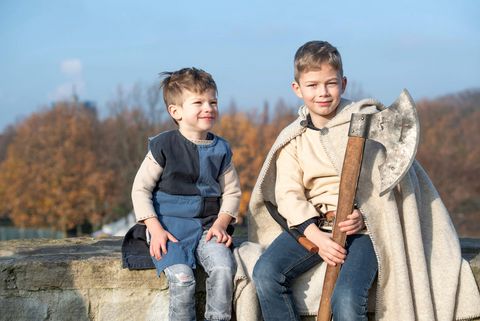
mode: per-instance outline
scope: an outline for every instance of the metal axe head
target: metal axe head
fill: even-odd
[[[381,178],[381,188],[380,197],[391,190],[404,177],[414,160],[419,142],[419,121],[414,102],[407,90],[403,90],[395,102],[390,106],[379,112],[372,114],[353,114],[351,120],[349,136],[355,136],[375,140],[384,146],[386,150],[386,158],[384,163],[379,167]]]

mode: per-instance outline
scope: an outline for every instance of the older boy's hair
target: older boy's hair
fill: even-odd
[[[336,47],[325,41],[309,41],[300,47],[295,54],[294,63],[294,73],[295,81],[299,81],[300,74],[309,71],[320,68],[321,64],[327,63],[340,73],[340,76],[343,77],[343,70],[341,56]]]
[[[203,93],[208,90],[214,90],[217,95],[217,86],[211,75],[203,70],[192,67],[193,68],[185,68],[172,72],[163,72],[159,74],[163,79],[160,86],[163,90],[163,97],[167,110],[169,105],[179,105],[183,103],[182,98],[183,91],[186,90],[196,93]]]

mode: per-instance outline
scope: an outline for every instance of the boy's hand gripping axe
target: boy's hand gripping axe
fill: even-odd
[[[354,208],[354,202],[362,161],[364,148],[366,139],[371,139],[382,144],[386,151],[386,160],[379,168],[381,179],[381,197],[395,187],[407,172],[414,160],[419,140],[419,123],[414,101],[405,89],[393,104],[379,112],[371,114],[352,114],[350,124],[349,135],[340,181],[338,203],[332,239],[344,248],[347,235],[338,229],[338,223],[344,221]],[[331,317],[331,297],[340,268],[339,263],[335,266],[327,266],[317,319],[317,321],[329,321]]]

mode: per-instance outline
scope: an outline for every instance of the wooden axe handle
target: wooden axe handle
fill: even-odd
[[[361,137],[349,137],[348,141],[341,175],[337,210],[333,232],[333,240],[343,247],[345,246],[346,234],[340,231],[337,224],[347,219],[345,218],[352,213],[354,206],[356,190],[361,167],[365,142],[365,138]],[[317,321],[331,321],[331,298],[340,269],[341,265],[338,264],[335,266],[328,265],[325,276],[320,304],[317,316]]]

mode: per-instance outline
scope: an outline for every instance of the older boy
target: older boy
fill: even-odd
[[[343,263],[332,298],[333,320],[367,320],[368,293],[378,273],[376,318],[384,320],[448,320],[472,317],[480,313],[479,308],[472,308],[479,300],[478,291],[467,263],[461,257],[456,234],[438,195],[418,163],[414,163],[408,175],[395,190],[382,197],[378,196],[380,181],[377,166],[382,163],[383,151],[374,143],[367,143],[357,197],[358,208],[339,227],[348,235],[345,249],[335,243],[325,228],[325,218],[335,212],[338,198],[339,178],[346,144],[349,119],[353,112],[372,113],[382,104],[370,99],[354,103],[341,98],[347,82],[343,74],[341,58],[338,50],[327,42],[313,40],[300,47],[295,56],[295,80],[292,86],[295,94],[304,101],[297,120],[282,131],[267,157],[253,192],[250,207],[253,225],[261,232],[256,235],[259,242],[268,247],[255,265],[253,276],[264,320],[300,320],[292,293],[292,281],[323,261],[331,265]],[[274,203],[291,228],[297,228],[319,247],[318,255],[309,253],[285,232],[281,233],[268,245],[272,236],[268,227],[271,222],[266,218],[265,201]],[[454,259],[447,267],[441,261],[452,255]],[[313,292],[307,288],[303,294]]]
[[[210,132],[218,116],[217,87],[211,75],[202,70],[194,68],[186,68],[178,71],[163,73],[165,77],[162,82],[163,96],[168,112],[179,127],[175,130],[161,133],[149,141],[149,151],[139,169],[134,182],[132,192],[132,198],[137,221],[145,223],[151,236],[150,252],[158,273],[165,271],[169,284],[170,298],[169,319],[173,321],[183,320],[188,321],[195,320],[195,278],[192,270],[198,262],[205,270],[208,276],[206,286],[207,292],[205,318],[209,320],[230,320],[235,264],[229,247],[233,239],[227,232],[227,227],[237,216],[240,194],[239,180],[232,162],[232,153],[226,141]]]

